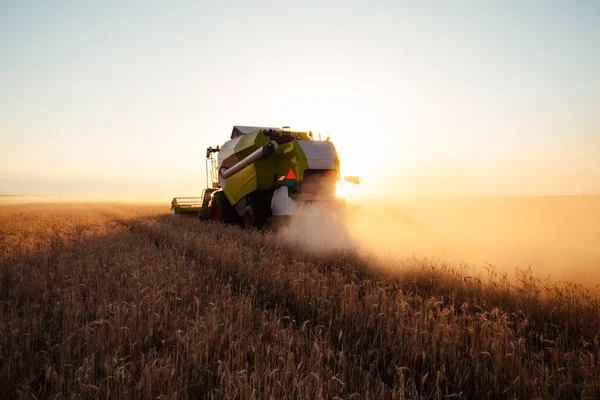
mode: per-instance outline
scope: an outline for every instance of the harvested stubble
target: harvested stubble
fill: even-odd
[[[571,283],[542,287],[528,274],[515,284],[493,274],[487,283],[466,278],[464,271],[420,261],[379,263],[352,252],[308,253],[282,242],[275,234],[245,232],[237,228],[164,215],[159,208],[84,204],[64,205],[7,206],[0,208],[0,311],[3,323],[0,332],[0,397],[60,398],[65,397],[104,398],[417,398],[593,398],[600,397],[599,296]]]

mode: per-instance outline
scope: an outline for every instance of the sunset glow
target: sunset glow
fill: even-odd
[[[224,143],[233,125],[283,126],[311,130],[334,140],[342,161],[342,174],[364,176],[363,192],[389,191],[385,184],[393,177],[395,195],[505,195],[600,194],[600,101],[599,6],[594,2],[548,5],[544,2],[508,5],[501,2],[463,5],[392,2],[373,5],[302,2],[296,5],[263,3],[218,5],[203,2],[174,6],[156,2],[120,7],[118,13],[107,3],[84,6],[73,1],[29,9],[27,5],[0,5],[1,86],[3,94],[0,106],[0,186],[3,193],[115,194],[162,199],[176,194],[197,195],[204,185],[204,148]]]

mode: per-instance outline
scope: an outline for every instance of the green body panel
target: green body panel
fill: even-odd
[[[270,158],[263,160],[265,166],[263,175],[265,179],[264,183],[264,187],[259,187],[259,189],[266,189],[274,187],[276,178],[287,174],[291,168],[297,176],[297,181],[301,182],[304,176],[304,172],[308,167],[308,162],[306,156],[296,140],[291,142],[283,145],[282,144]]]
[[[268,143],[270,139],[261,132],[263,131],[252,132],[241,137],[241,139],[238,143],[235,148],[235,153],[239,161],[240,160],[246,157],[259,148]]]
[[[224,193],[231,204],[235,204],[241,199],[257,189],[258,186],[257,181],[258,174],[257,176],[256,163],[248,166],[228,179],[227,179]]]

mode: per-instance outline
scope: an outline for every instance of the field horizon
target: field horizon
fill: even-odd
[[[473,269],[473,273],[484,273],[490,265],[514,279],[518,270],[531,269],[536,277],[545,280],[573,281],[591,287],[600,284],[600,249],[595,238],[600,237],[600,196],[570,195],[535,196],[506,195],[502,196],[389,196],[383,200],[378,196],[349,197],[346,202],[354,207],[358,206],[359,211],[346,218],[343,225],[326,230],[327,238],[319,232],[319,213],[301,222],[297,234],[312,239],[301,244],[309,251],[314,247],[317,251],[339,248],[352,248],[368,256],[403,260],[409,258],[427,259],[440,264],[467,265]],[[59,195],[55,196],[35,195],[0,195],[0,206],[38,204],[50,207],[54,204],[93,205],[104,204],[151,207],[168,212],[170,199],[147,199],[143,201],[116,197]]]

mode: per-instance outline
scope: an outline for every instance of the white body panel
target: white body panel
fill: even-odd
[[[273,216],[289,216],[294,214],[296,210],[296,203],[293,199],[289,197],[288,188],[287,186],[282,186],[282,187],[274,191],[273,196],[271,202],[271,210]]]
[[[332,142],[326,141],[319,141],[299,140],[298,143],[307,157],[308,165],[308,169],[335,169],[336,152]]]
[[[219,152],[217,156],[217,169],[221,169],[220,168],[224,160],[234,154],[236,145],[238,144],[242,137],[241,136],[236,138],[226,141],[221,147]]]
[[[225,188],[225,179],[221,176],[220,169],[223,161],[229,157],[234,154],[236,145],[238,144],[242,137],[238,137],[225,142],[220,149],[219,153],[217,155],[217,174],[219,186],[222,188]]]

